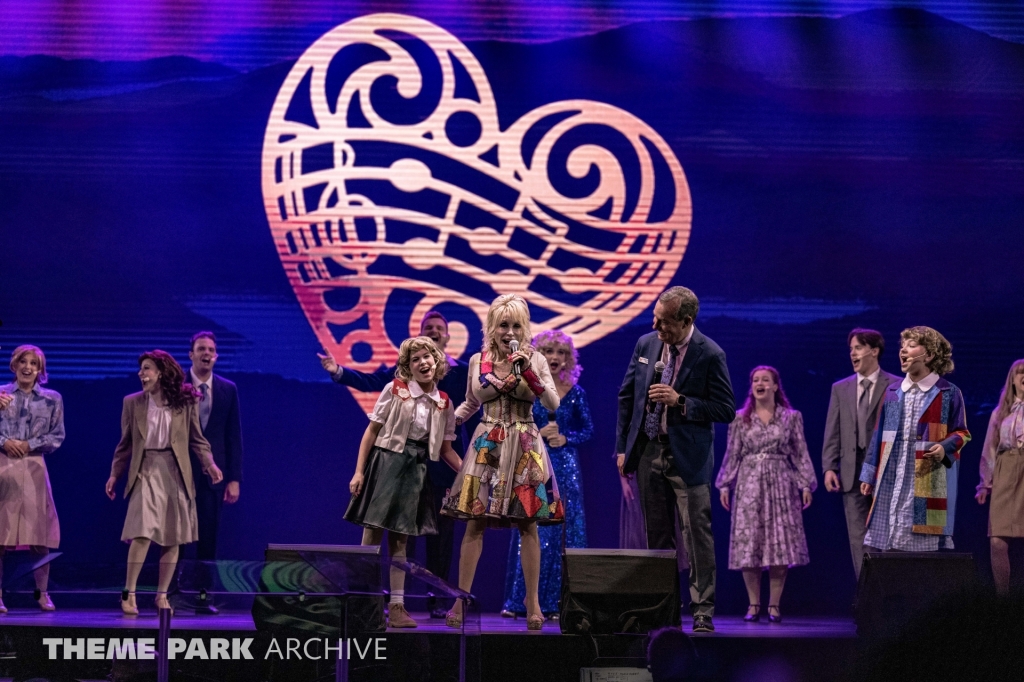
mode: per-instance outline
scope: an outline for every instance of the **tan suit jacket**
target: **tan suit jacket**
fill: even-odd
[[[110,476],[117,479],[129,468],[128,479],[123,497],[128,497],[138,478],[148,432],[147,412],[149,400],[143,391],[124,397],[121,424],[122,436],[115,450]],[[197,405],[193,403],[182,410],[172,411],[170,441],[189,499],[195,499],[195,490],[189,454],[190,447],[202,461],[205,473],[213,462],[210,445],[202,433]]]

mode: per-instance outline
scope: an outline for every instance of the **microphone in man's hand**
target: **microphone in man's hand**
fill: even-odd
[[[521,376],[521,361],[517,360],[517,361],[513,363],[512,368],[514,375],[518,377]],[[509,344],[510,349],[511,353],[515,353],[519,351],[519,343],[517,339],[512,339]]]
[[[655,373],[651,385],[652,386],[662,383],[663,372],[666,366],[664,362],[659,361],[655,363],[654,369]],[[649,400],[648,407],[648,411],[654,411],[656,403],[652,400]]]

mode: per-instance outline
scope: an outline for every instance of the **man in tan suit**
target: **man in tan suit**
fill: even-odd
[[[830,492],[842,492],[844,508],[855,574],[858,580],[864,553],[863,546],[867,517],[872,497],[860,494],[858,477],[877,417],[880,403],[888,384],[901,379],[879,368],[879,360],[884,351],[884,339],[878,331],[858,328],[848,334],[851,361],[855,374],[833,384],[826,422],[822,459],[825,488]]]

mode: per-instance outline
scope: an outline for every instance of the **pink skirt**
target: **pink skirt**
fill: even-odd
[[[198,540],[198,529],[195,500],[188,500],[186,491],[173,450],[145,450],[138,477],[130,495],[128,511],[122,533],[121,539],[126,542],[136,538],[146,538],[161,546],[170,546],[190,543]]]
[[[60,527],[54,503],[46,465],[43,456],[32,455],[21,458],[11,458],[0,450],[0,547],[24,549],[34,546],[57,548],[60,542]]]

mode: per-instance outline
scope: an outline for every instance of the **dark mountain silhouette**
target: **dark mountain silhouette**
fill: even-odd
[[[173,56],[141,61],[100,61],[88,59],[68,60],[42,55],[25,57],[0,56],[0,98],[29,94],[40,94],[57,99],[82,99],[87,97],[129,91],[149,86],[155,86],[181,80],[211,80],[227,78],[237,75],[237,71],[226,66],[199,61],[188,57]]]

